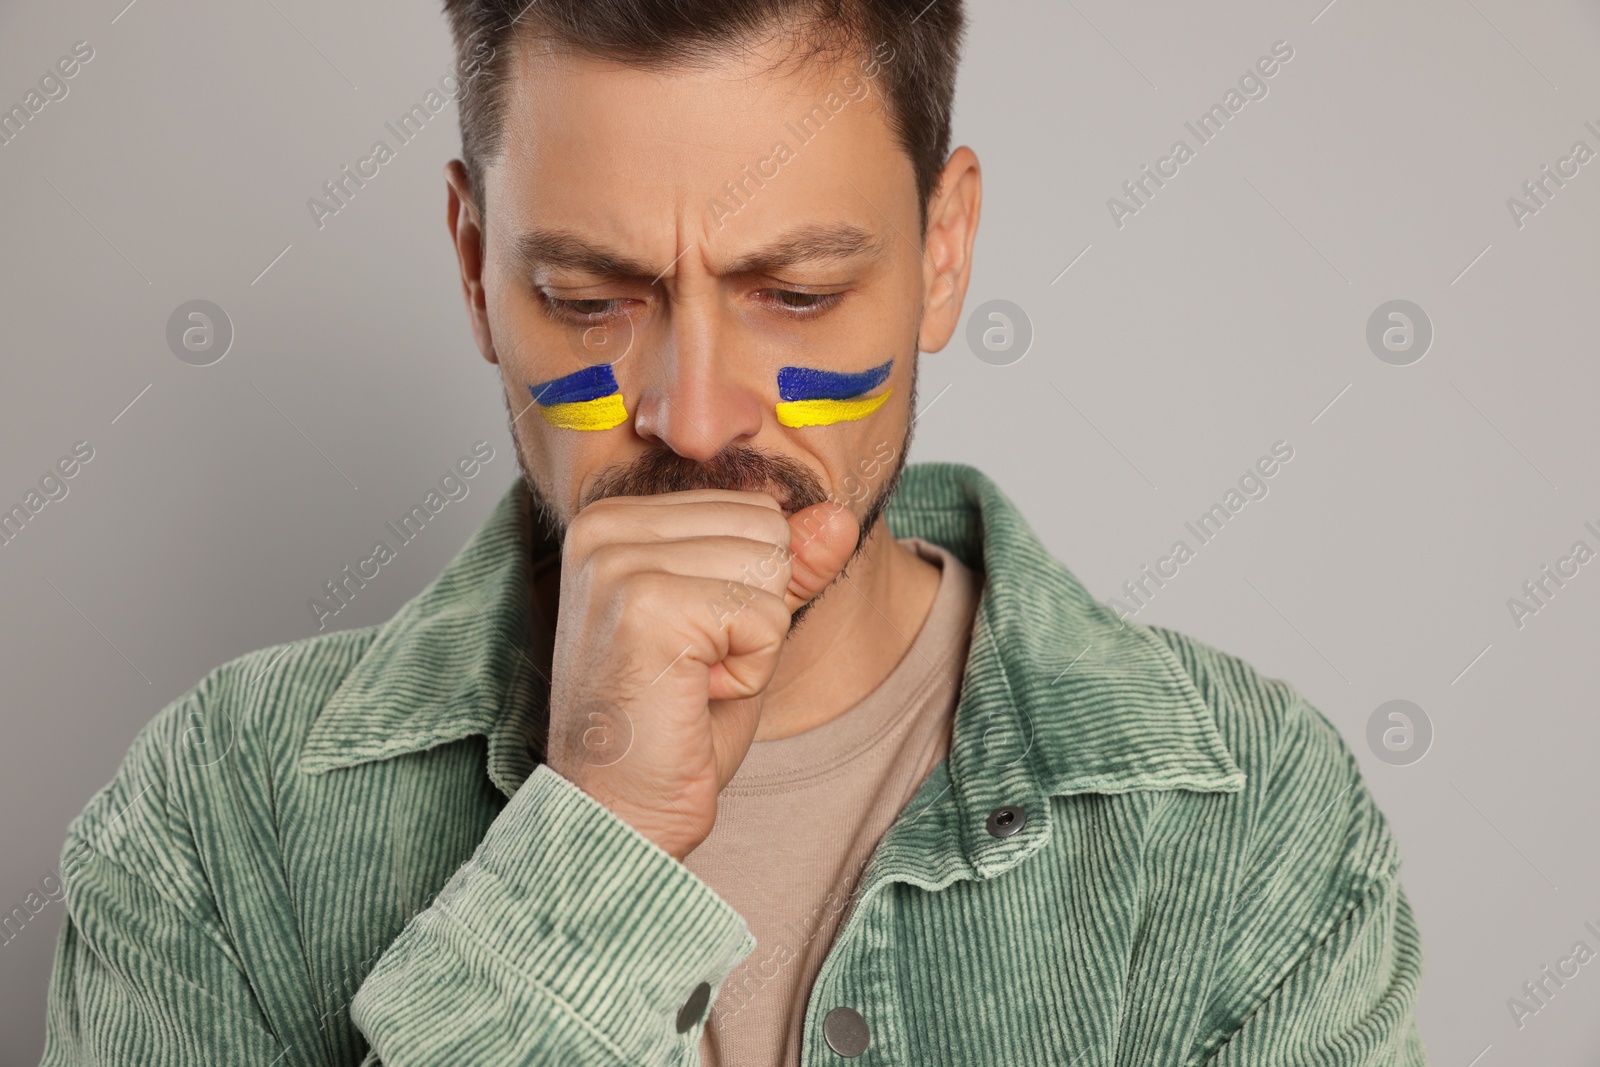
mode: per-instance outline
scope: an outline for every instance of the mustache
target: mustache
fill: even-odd
[[[768,492],[792,513],[830,499],[827,491],[807,466],[785,455],[752,446],[728,446],[706,461],[692,460],[658,444],[631,462],[602,469],[582,496],[580,508],[612,496],[649,496],[696,489],[718,489]]]

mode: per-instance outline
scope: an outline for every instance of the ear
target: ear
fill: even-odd
[[[970,277],[972,254],[981,208],[981,172],[975,152],[964,146],[955,150],[941,173],[939,184],[929,203],[924,258],[924,312],[918,339],[919,349],[924,352],[941,351],[958,327]]]
[[[447,221],[460,269],[464,300],[474,337],[482,355],[489,363],[498,363],[486,310],[486,296],[483,281],[484,232],[465,166],[460,160],[452,160],[444,167],[448,193]]]

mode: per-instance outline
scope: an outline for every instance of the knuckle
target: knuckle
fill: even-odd
[[[612,543],[599,545],[593,548],[584,559],[582,565],[592,586],[603,588],[618,584],[624,579],[630,569],[632,553],[623,546]]]
[[[790,563],[787,552],[775,546],[767,546],[765,550],[757,550],[741,566],[741,580],[744,584],[769,591],[787,586],[790,572]]]
[[[747,602],[752,623],[764,633],[771,634],[781,634],[787,631],[791,616],[783,598],[770,592],[759,591]]]
[[[765,511],[761,520],[762,539],[774,545],[788,546],[790,540],[791,528],[787,519],[779,511]]]
[[[681,597],[672,576],[658,572],[647,572],[633,575],[627,581],[618,583],[616,599],[623,620],[636,626],[646,626],[660,619]]]
[[[587,557],[598,543],[599,532],[598,528],[604,525],[605,515],[595,513],[603,501],[589,506],[578,513],[569,524],[563,546],[563,554],[569,559],[582,559]]]

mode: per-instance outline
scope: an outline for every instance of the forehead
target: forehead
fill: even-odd
[[[489,212],[541,226],[567,228],[623,240],[640,238],[670,218],[682,239],[724,237],[781,222],[849,218],[875,230],[902,213],[907,197],[915,210],[915,182],[911,164],[893,133],[877,84],[861,54],[830,53],[797,59],[793,45],[777,40],[730,47],[704,59],[652,70],[536,44],[519,45],[507,72],[500,151],[485,171]]]

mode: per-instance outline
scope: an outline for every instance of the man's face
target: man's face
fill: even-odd
[[[786,44],[734,49],[704,64],[652,71],[520,45],[505,87],[503,149],[485,171],[485,250],[474,327],[486,355],[500,364],[520,458],[537,491],[562,526],[597,495],[691,487],[765,488],[794,511],[830,493],[863,517],[904,460],[918,347],[934,351],[948,339],[960,306],[923,327],[930,292],[942,309],[954,281],[923,248],[913,167],[890,130],[875,77],[891,52],[788,63]],[[780,368],[856,374],[892,361],[887,380],[867,394],[889,398],[866,416],[822,425],[785,426],[778,416]],[[608,429],[552,425],[530,388],[609,363],[628,418]]]

